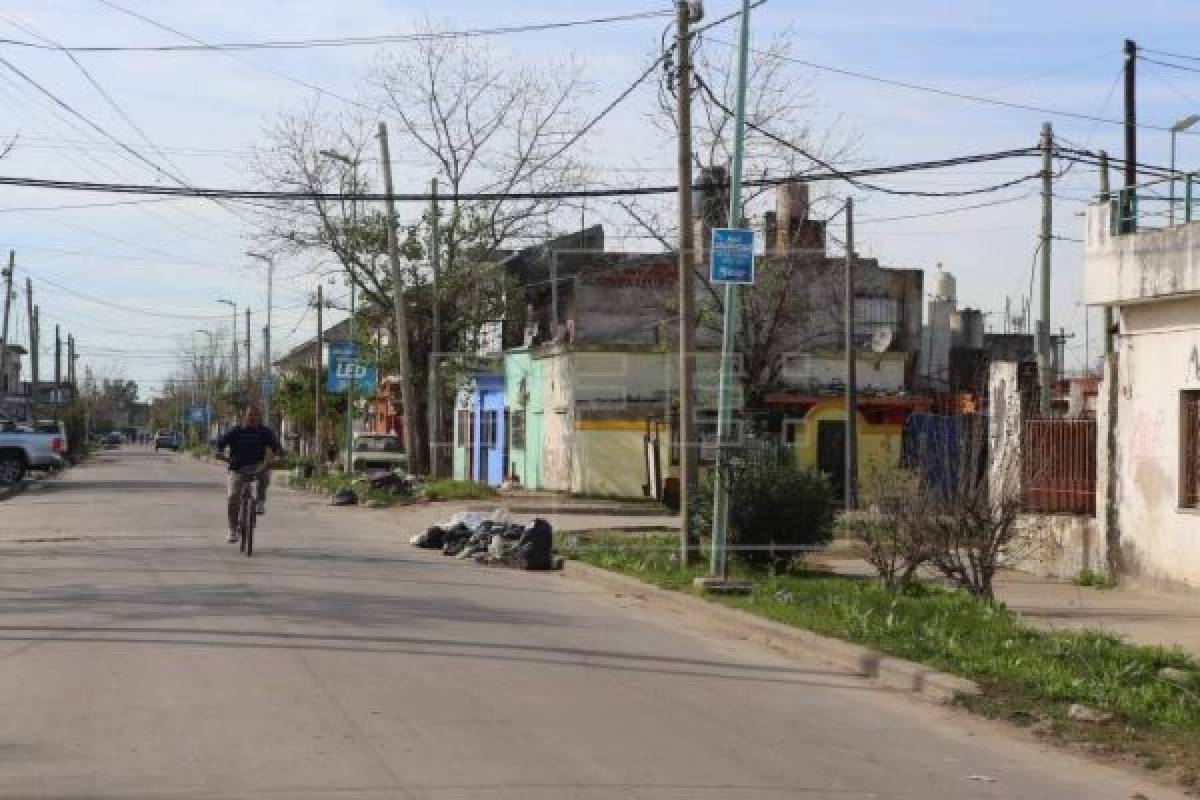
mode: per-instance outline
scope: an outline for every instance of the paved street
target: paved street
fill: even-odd
[[[126,447],[0,505],[0,797],[98,798],[578,798],[1057,798],[1175,797],[1172,792],[1036,744],[1006,729],[883,692],[821,664],[785,661],[737,643],[714,639],[557,575],[518,573],[457,562],[409,547],[401,513],[329,508],[320,498],[278,490],[260,529],[258,554],[248,561],[223,540],[223,473],[184,457]]]

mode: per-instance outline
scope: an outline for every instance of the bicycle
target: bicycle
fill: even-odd
[[[237,471],[243,479],[241,495],[239,502],[238,528],[239,538],[239,551],[244,552],[247,557],[251,557],[253,553],[254,531],[256,526],[259,479],[261,467],[247,467]]]
[[[245,553],[246,557],[252,557],[253,553],[254,532],[258,514],[257,510],[259,478],[266,465],[259,465],[241,468],[236,471],[243,479],[241,494],[239,498],[239,507],[237,528],[239,541],[239,551]],[[222,453],[217,459],[223,461],[229,461]]]

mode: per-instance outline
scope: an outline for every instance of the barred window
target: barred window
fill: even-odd
[[[1180,506],[1184,508],[1200,508],[1200,390],[1181,391],[1180,420]]]
[[[525,413],[523,409],[519,409],[512,412],[509,418],[509,423],[511,427],[511,449],[516,450],[524,450],[526,446],[526,426]]]

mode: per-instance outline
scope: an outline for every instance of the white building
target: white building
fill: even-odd
[[[1098,398],[1099,446],[1097,517],[1116,529],[1105,533],[1111,556],[1119,554],[1122,572],[1135,577],[1200,586],[1200,222],[1135,233],[1116,233],[1111,205],[1099,202],[1088,210],[1085,264],[1085,296],[1087,304],[1113,307],[1119,323],[1115,364],[1109,363]],[[1116,409],[1111,456],[1104,446],[1109,409]],[[1105,497],[1110,475],[1112,493]]]

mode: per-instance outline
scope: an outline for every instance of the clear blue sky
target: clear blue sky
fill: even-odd
[[[789,29],[796,39],[792,54],[807,61],[1024,103],[1119,119],[1122,40],[1134,37],[1142,46],[1199,56],[1200,3],[1175,0],[1120,2],[809,2],[772,0],[753,14],[755,42]],[[138,380],[152,390],[195,329],[228,324],[228,308],[214,302],[224,296],[260,311],[264,305],[263,275],[246,261],[243,223],[211,202],[185,201],[88,210],[22,211],[27,207],[114,200],[103,196],[0,188],[0,246],[16,248],[20,272],[120,306],[198,318],[167,318],[109,306],[39,284],[45,340],[56,322],[75,332],[94,367]],[[247,186],[243,155],[262,140],[262,128],[279,112],[305,104],[312,93],[271,73],[281,72],[354,97],[377,53],[364,48],[326,51],[181,54],[80,55],[80,59],[135,123],[199,185]],[[1033,145],[1043,118],[1070,141],[1121,154],[1120,126],[1053,117],[904,90],[794,66],[796,79],[814,79],[817,127],[836,124],[861,136],[856,160],[882,164]],[[119,0],[122,4],[208,41],[321,37],[407,31],[427,15],[453,29],[559,20],[667,8],[666,2],[390,2],[386,0],[239,0]],[[873,223],[868,220],[968,206],[976,200],[904,199],[858,191],[860,250],[890,265],[933,269],[939,262],[958,276],[960,301],[995,313],[1027,291],[1038,220],[1037,197],[943,216]],[[0,174],[125,182],[149,182],[156,177],[0,66],[0,133],[21,135]],[[494,43],[524,63],[543,66],[568,53],[582,60],[596,91],[584,101],[586,110],[598,110],[648,64],[666,19],[604,27],[500,37]],[[180,40],[91,0],[12,0],[0,14],[0,36],[29,40],[20,23],[61,44],[166,44]],[[670,143],[646,119],[654,104],[650,83],[587,139],[582,151],[616,182],[631,162],[670,183],[673,160]],[[0,55],[123,140],[152,151],[63,54],[0,46]],[[1162,126],[1200,108],[1200,74],[1143,65],[1139,89],[1141,121]],[[1083,332],[1080,292],[1081,246],[1063,240],[1055,244],[1053,325]],[[313,280],[289,264],[277,292],[276,353],[306,338],[313,324],[302,307]],[[981,185],[1037,170],[1033,162],[989,165],[888,180],[890,185],[933,190]],[[1055,210],[1058,235],[1079,237],[1083,201],[1096,187],[1095,172],[1078,166],[1061,182]],[[430,171],[396,141],[399,188],[425,186]],[[1168,134],[1148,129],[1141,132],[1140,158],[1155,163],[1167,162]],[[1181,136],[1180,164],[1200,163],[1200,139]],[[1077,337],[1067,360],[1074,367],[1083,359],[1082,337]],[[709,0],[709,20],[737,5]],[[980,200],[1021,198],[1033,184]]]

